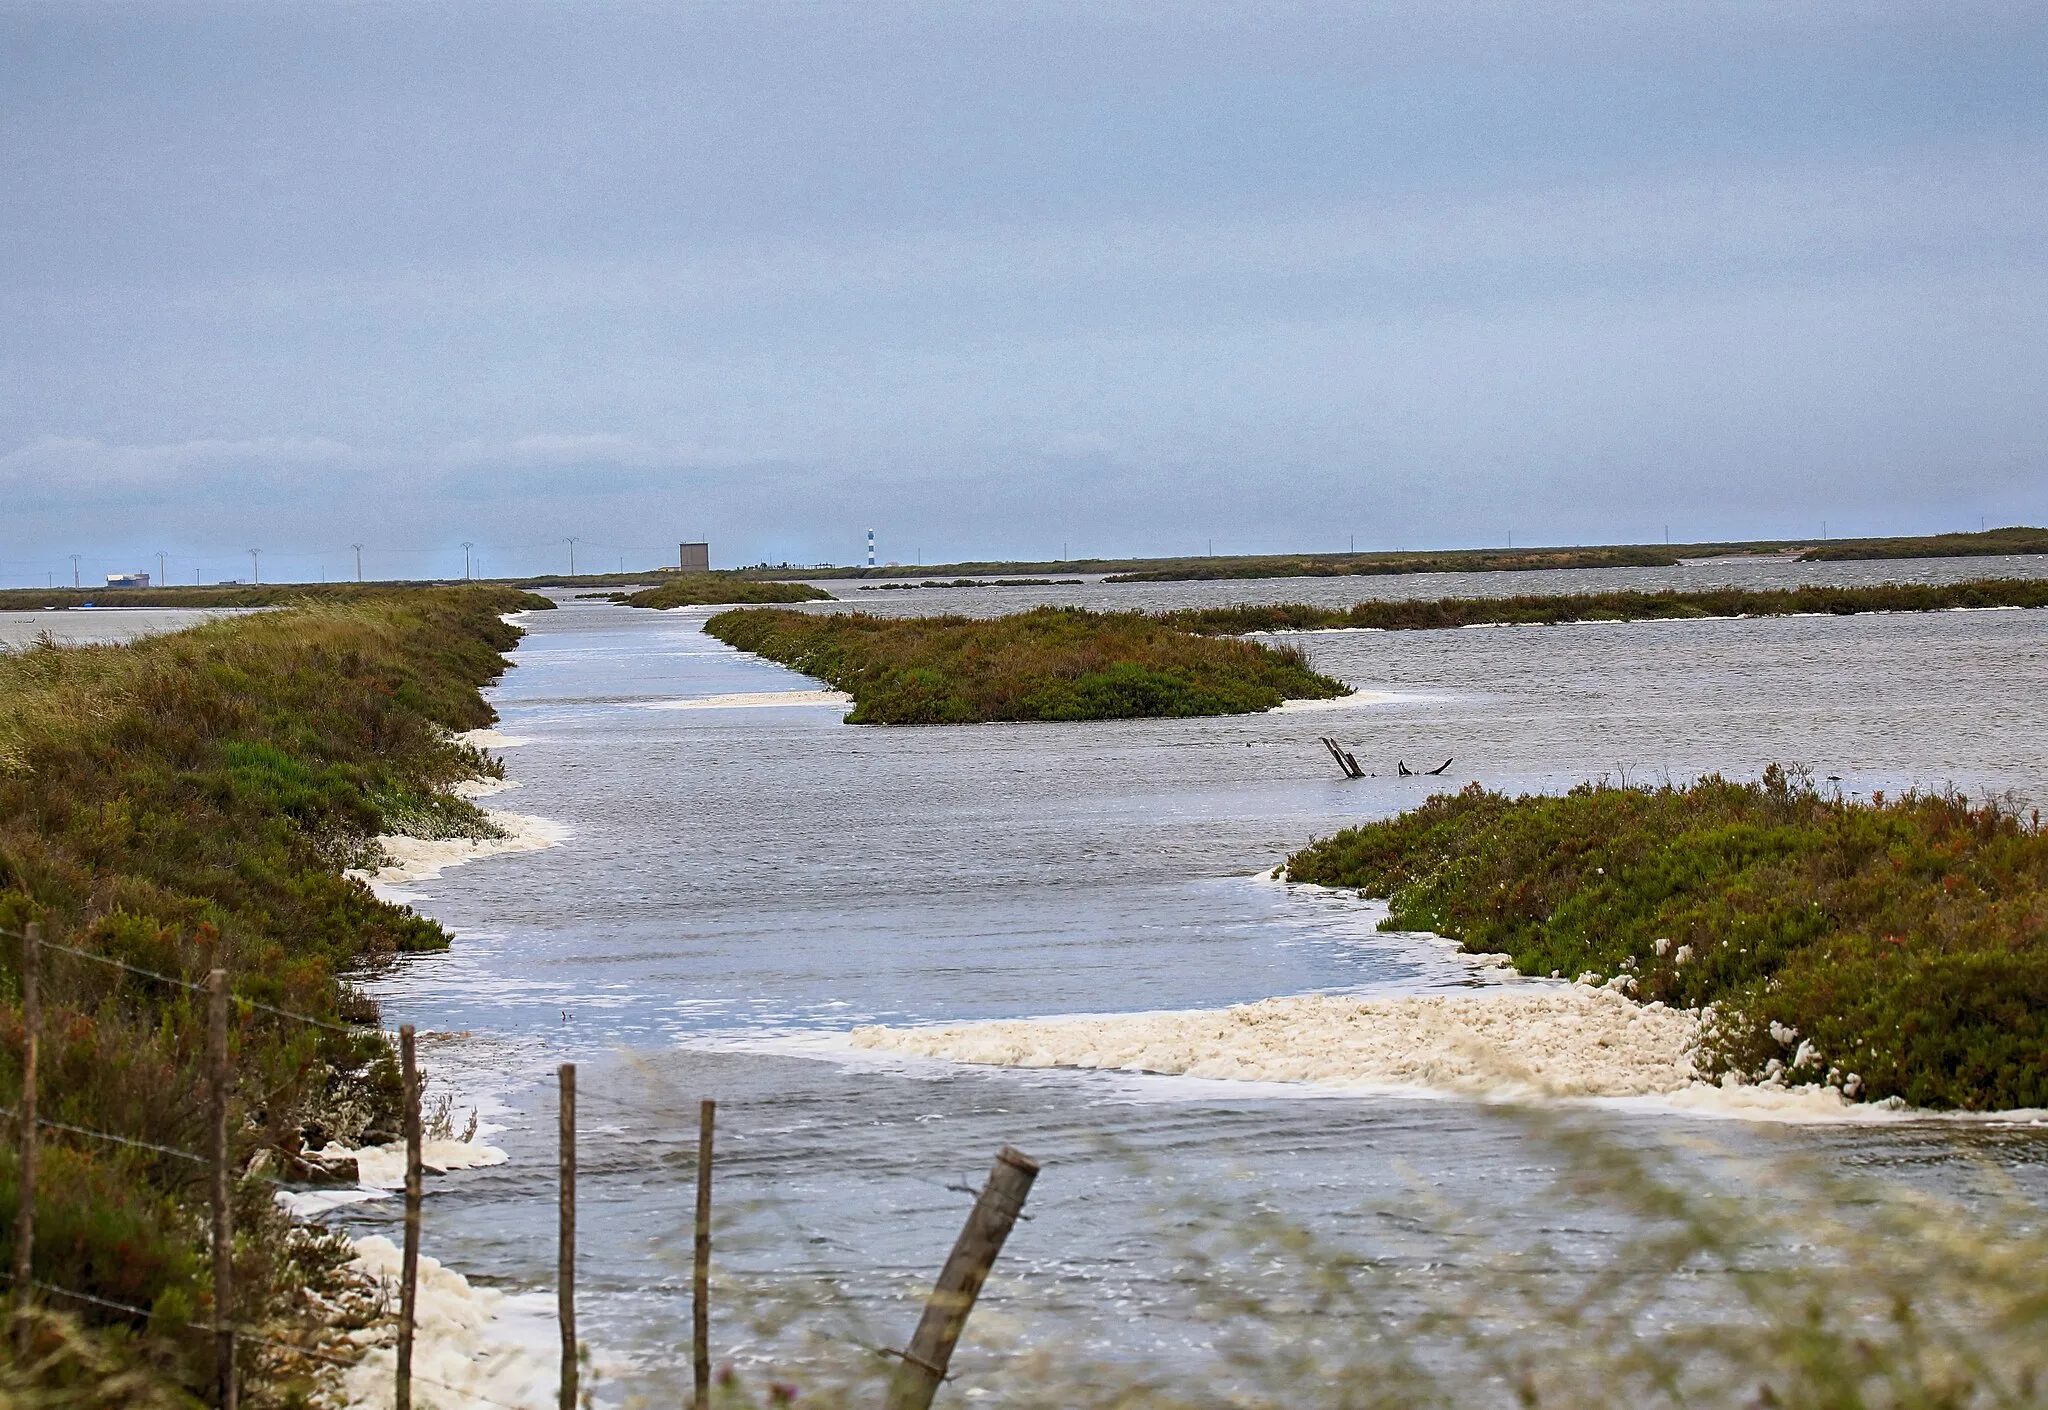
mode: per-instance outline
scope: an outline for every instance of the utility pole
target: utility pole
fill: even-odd
[[[74,588],[79,588],[81,585],[79,563],[82,555],[74,553],[69,555],[73,563],[74,573]]]
[[[158,551],[156,555],[159,559],[159,571],[156,582],[160,586],[168,586],[166,563],[167,555],[162,551]]]
[[[360,583],[363,579],[362,561],[361,557],[363,545],[355,542],[352,546],[355,552],[356,574],[356,580]]]
[[[465,551],[465,580],[469,580],[472,576],[472,570],[470,553],[474,546],[472,542],[466,541],[461,544]]]
[[[252,579],[253,583],[260,585],[260,554],[261,550],[252,548],[249,552],[252,559]]]
[[[576,536],[570,536],[566,539],[569,549],[569,576],[573,578],[576,574],[575,563],[575,546],[578,540]]]

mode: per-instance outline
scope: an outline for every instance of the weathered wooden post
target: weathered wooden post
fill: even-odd
[[[990,1174],[940,1274],[914,1336],[890,1383],[887,1410],[928,1410],[980,1290],[1022,1208],[1040,1167],[1035,1160],[1007,1145],[998,1152]]]
[[[216,1345],[217,1398],[221,1410],[234,1410],[237,1402],[236,1349],[232,1279],[232,1220],[229,1133],[228,975],[224,968],[214,967],[208,973],[209,1046],[213,1290]]]
[[[716,1102],[708,1099],[701,1102],[697,1170],[693,1286],[693,1358],[695,1391],[694,1410],[709,1410],[711,1374],[709,1349],[709,1267],[711,1244],[711,1203],[715,1108]]]
[[[36,1193],[39,1034],[41,1026],[39,983],[41,926],[31,922],[24,927],[22,959],[22,1007],[24,1027],[23,1086],[20,1102],[20,1167],[13,1270],[16,1344],[19,1355],[26,1361],[32,1342],[32,1329],[28,1314],[32,1304],[32,1258]]]
[[[410,1410],[412,1369],[416,1319],[417,1279],[423,1187],[421,1148],[421,1094],[416,1058],[415,1026],[401,1025],[400,1037],[406,1153],[404,1229],[400,1281],[400,1319],[396,1363],[394,1410]]]
[[[576,1410],[579,1372],[574,1307],[575,1250],[575,1196],[576,1158],[575,1143],[576,1067],[572,1062],[559,1066],[559,1143],[558,1315],[561,1344],[559,1410]]]

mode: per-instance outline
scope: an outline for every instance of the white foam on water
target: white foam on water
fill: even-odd
[[[436,879],[449,868],[488,857],[542,850],[562,844],[573,832],[565,825],[546,818],[486,810],[486,816],[505,833],[503,837],[428,839],[386,834],[377,839],[389,861],[374,870],[354,870],[345,874],[366,882],[380,899],[391,901],[411,899],[401,888],[408,884]]]
[[[727,709],[794,706],[844,706],[852,703],[852,697],[846,693],[830,690],[788,690],[756,692],[730,693],[689,699],[668,700],[640,703],[639,708],[666,710]]]
[[[472,800],[477,798],[490,796],[523,786],[517,780],[489,777],[459,781],[450,786],[449,792],[458,797]]]
[[[480,748],[509,748],[527,745],[534,742],[532,738],[505,734],[493,728],[480,728],[455,735],[456,741]]]
[[[545,1410],[557,1403],[560,1370],[559,1342],[553,1324],[553,1297],[546,1293],[512,1295],[475,1285],[437,1260],[423,1255],[419,1257],[413,1354],[414,1403],[442,1410]],[[388,1322],[351,1334],[351,1338],[370,1347],[362,1359],[342,1374],[343,1403],[352,1410],[386,1410],[395,1399],[396,1325]],[[385,1286],[390,1305],[397,1306],[401,1253],[388,1237],[374,1235],[353,1241],[356,1256],[349,1268]]]
[[[1405,701],[1426,699],[1427,697],[1378,691],[1355,691],[1347,696],[1325,699],[1289,699],[1265,712],[1276,714],[1291,714],[1353,709]]]
[[[1216,1095],[1235,1087],[1245,1096],[1408,1094],[1516,1101],[1562,1099],[1628,1110],[1787,1123],[1945,1121],[2048,1125],[2048,1114],[2029,1109],[1987,1113],[1929,1113],[1896,1102],[1855,1102],[1833,1086],[1703,1081],[1693,1066],[1702,1023],[1696,1013],[1637,1003],[1613,989],[1583,984],[1526,982],[1449,994],[1317,995],[1271,999],[1228,1009],[995,1021],[920,1028],[859,1027],[848,1036],[848,1047],[949,1062],[1031,1069],[1100,1069],[1143,1078],[1155,1097]],[[819,1044],[784,1043],[783,1051],[828,1056]]]

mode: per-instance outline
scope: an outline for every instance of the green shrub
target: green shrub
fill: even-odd
[[[716,572],[710,573],[681,573],[670,576],[656,587],[630,594],[610,593],[612,600],[631,607],[662,609],[701,605],[796,603],[817,600],[833,600],[830,593],[802,583],[758,581]]]
[[[1752,1075],[1779,1061],[1800,1081],[1855,1074],[1866,1097],[1898,1096],[1918,1106],[1987,1109],[2048,1105],[2048,842],[2037,821],[1995,803],[1976,807],[1954,794],[1848,801],[1774,767],[1753,785],[1709,777],[1688,786],[1645,789],[1584,785],[1561,797],[1507,797],[1472,786],[1390,820],[1346,830],[1289,858],[1287,876],[1390,900],[1388,928],[1436,931],[1477,952],[1506,952],[1524,974],[1633,976],[1638,997],[1693,1008],[1715,1005],[1713,1063]]]

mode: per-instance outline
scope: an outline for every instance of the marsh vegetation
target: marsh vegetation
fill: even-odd
[[[1183,630],[1216,634],[1339,629],[1426,630],[1485,625],[1551,625],[1569,623],[1904,612],[2048,606],[2048,579],[1982,579],[1949,585],[1890,584],[1861,587],[1805,586],[1793,589],[1748,590],[1735,588],[1363,601],[1347,608],[1289,604],[1196,608],[1158,614],[1161,621]]]
[[[800,583],[751,580],[727,573],[678,573],[654,587],[634,593],[611,593],[612,600],[631,607],[661,609],[700,605],[792,603],[832,599],[831,593]]]
[[[205,1148],[205,1000],[184,987],[218,965],[230,972],[235,1089],[229,1125],[236,1169],[267,1148],[295,1154],[306,1140],[356,1143],[367,1129],[396,1130],[400,1082],[371,1005],[346,978],[402,952],[443,948],[449,939],[437,923],[379,899],[344,870],[376,862],[380,832],[479,835],[493,830],[483,813],[446,790],[498,767],[454,735],[494,720],[477,689],[501,673],[518,634],[499,614],[553,604],[513,590],[477,587],[345,595],[120,646],[38,647],[0,657],[0,930],[40,921],[48,941],[181,981],[171,983],[44,949],[41,1110],[48,1119],[177,1151]],[[190,1324],[209,1315],[203,1165],[140,1147],[52,1132],[40,1153],[34,1267],[37,1280],[149,1311],[146,1320],[90,1304],[59,1304],[88,1338],[91,1365],[174,1392],[208,1383],[212,1338]],[[250,1179],[237,1189],[236,1275],[240,1316],[290,1332],[320,1318],[306,1299],[347,1247],[289,1230],[266,1185]],[[11,1108],[21,1087],[20,944],[0,942],[0,1085]],[[16,1144],[0,1145],[0,1205],[13,1206],[20,1177]],[[76,1370],[62,1324],[49,1323],[50,1354]],[[340,1027],[294,1024],[252,1003],[287,1009]],[[289,1387],[262,1385],[258,1401],[284,1399]],[[12,1219],[0,1226],[0,1247],[11,1257]]]
[[[897,618],[854,613],[815,614],[765,609],[737,610],[711,617],[704,630],[721,641],[826,681],[855,699],[848,723],[922,724],[1221,715],[1264,711],[1292,698],[1331,698],[1351,693],[1348,686],[1313,671],[1298,650],[1197,636],[1136,613],[1106,614],[1072,608],[1044,607],[990,620],[954,616]]]
[[[1706,1064],[1753,1079],[1839,1085],[1848,1096],[1900,1098],[1914,1106],[1984,1110],[2048,1106],[2048,843],[2035,812],[1946,793],[1848,799],[1774,766],[1755,784],[1710,777],[1682,786],[1583,785],[1562,796],[1505,796],[1474,785],[1391,819],[1344,830],[1288,858],[1288,879],[1353,889],[1391,904],[1386,929],[1437,932],[1478,953],[1506,953],[1523,974],[1620,980],[1638,1000],[1713,1011]]]

